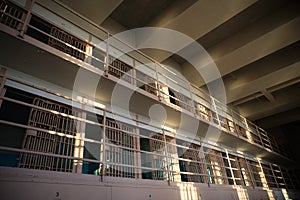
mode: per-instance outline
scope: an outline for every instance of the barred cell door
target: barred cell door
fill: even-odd
[[[209,170],[208,168],[209,173],[212,173],[213,179],[215,184],[228,184],[228,181],[226,177],[226,174],[223,160],[222,153],[216,150],[210,149],[208,152],[210,153],[206,155],[206,157],[207,161]]]
[[[49,37],[48,44],[53,47],[70,55],[81,60],[83,60],[85,59],[85,55],[87,44],[79,39],[64,31],[54,26],[52,26],[50,31],[50,35],[54,37]]]
[[[106,149],[106,153],[105,151],[107,166],[106,171],[106,175],[115,177],[136,178],[135,168],[134,167],[136,162],[135,157],[136,157],[137,139],[132,135],[136,132],[136,128],[124,123],[119,122],[112,119],[107,118],[106,123],[106,144],[107,142]]]
[[[157,82],[153,78],[146,75],[145,76],[145,90],[150,93],[155,95],[156,96],[158,95],[157,90]]]
[[[182,157],[185,159],[188,159],[193,161],[191,162],[184,161],[186,170],[188,172],[194,173],[191,175],[187,175],[187,181],[192,182],[204,182],[204,177],[197,174],[203,174],[204,172],[205,167],[203,163],[204,162],[203,157],[202,155],[201,157],[201,146],[199,146],[195,144],[184,143],[184,146],[190,147],[183,153]]]
[[[73,160],[68,158],[63,158],[58,156],[74,156],[74,151],[75,141],[74,137],[76,134],[76,125],[72,117],[72,109],[63,105],[50,101],[39,98],[34,98],[33,105],[36,106],[31,108],[30,114],[28,122],[28,126],[33,127],[33,129],[27,129],[23,142],[23,149],[26,150],[45,153],[50,155],[44,155],[28,153],[21,153],[19,161],[19,167],[24,168],[68,172],[72,172],[73,164]]]
[[[111,56],[109,58],[109,62],[108,73],[118,78],[120,78],[125,81],[132,84],[133,83],[132,79],[133,80],[131,76],[132,76],[132,67],[126,63],[118,59]]]
[[[166,156],[165,151],[166,151],[165,147],[164,136],[159,134],[153,133],[154,134],[150,137],[152,138],[150,141],[150,151],[154,153],[152,159],[152,167],[157,169],[153,171],[152,172],[152,178],[155,180],[165,180],[166,178],[166,161],[167,163]]]

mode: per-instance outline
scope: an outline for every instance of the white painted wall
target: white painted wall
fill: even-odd
[[[205,184],[183,183],[173,183],[169,186],[167,182],[161,181],[105,177],[102,183],[99,176],[90,175],[74,174],[58,172],[42,171],[27,169],[0,167],[0,196],[2,200],[22,199],[23,200],[77,200],[77,199],[100,200],[187,200],[265,200],[272,199],[271,195],[278,200],[284,198],[280,190],[276,190],[274,196],[274,191],[267,191],[260,188],[237,188],[227,185],[212,185],[209,187]],[[297,194],[293,193],[294,197]]]

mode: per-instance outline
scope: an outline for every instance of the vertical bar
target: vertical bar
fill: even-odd
[[[102,159],[102,170],[103,168],[101,175],[101,181],[103,181],[103,176],[107,175],[106,174],[106,158],[107,160],[106,155],[106,113],[107,115],[106,110],[103,110],[103,132],[102,130],[103,134],[103,138],[102,145],[103,147],[102,156],[103,154]]]
[[[162,128],[163,137],[164,141],[163,139],[164,145],[164,149],[166,161],[167,173],[167,180],[169,186],[170,184],[170,174],[169,163],[169,159],[167,147],[167,143],[165,133],[165,132]]]
[[[69,135],[74,136],[78,130],[77,128],[78,124],[85,123],[81,121],[77,121],[76,119],[70,119],[71,121],[71,129],[66,133]],[[73,138],[68,138],[68,156],[73,156],[74,152],[74,143]],[[75,111],[73,112],[72,110],[68,109],[68,114],[73,116],[82,118],[83,114],[79,113]],[[74,159],[68,159],[67,166],[68,166],[68,170],[70,173],[73,169],[73,167]],[[78,155],[82,158],[83,158],[83,145],[85,144],[81,144],[81,148],[82,156],[80,155]],[[82,130],[80,130],[80,133],[85,134],[85,128]],[[82,160],[80,162],[81,168],[83,163]],[[81,138],[81,139],[84,138],[84,134]],[[82,173],[82,169],[81,169],[80,172],[81,173]]]
[[[258,128],[259,127],[254,124],[251,124],[255,126],[258,136],[261,142],[261,146],[263,146],[264,148],[264,143],[261,137],[261,134]]]
[[[31,13],[33,5],[35,2],[35,0],[27,0],[26,3],[27,11],[27,15],[26,13],[25,19],[20,30],[20,34],[19,35],[20,37],[24,37],[24,35],[26,28],[29,23],[31,17]]]
[[[58,145],[57,154],[60,154],[61,152],[61,140],[62,138],[60,136],[56,136],[56,141],[57,139],[56,145]],[[60,163],[62,159],[60,158],[56,158],[56,165],[55,169],[57,172],[59,165],[59,161]],[[62,118],[62,122],[63,123],[63,120]],[[64,125],[62,124],[62,126]]]
[[[197,114],[197,112],[195,108],[195,101],[193,100],[193,96],[192,87],[190,82],[187,82],[187,83],[189,87],[190,98],[191,100],[190,104],[192,112],[193,113],[195,118],[196,118]]]
[[[6,92],[6,88],[2,87],[4,88],[0,88],[0,108],[1,110],[1,106],[3,101],[3,97],[4,97]],[[1,85],[0,84],[0,86],[1,86]]]
[[[156,67],[154,68],[155,72],[156,79],[157,85],[156,83],[157,86],[156,87],[158,99],[160,102],[162,99],[162,95],[161,94],[159,81],[157,68],[157,64],[156,62],[154,66]]]
[[[220,121],[219,116],[217,109],[217,107],[215,103],[215,100],[212,96],[211,98],[213,106],[213,107],[215,110],[216,116],[218,123],[219,128],[222,129]]]
[[[230,114],[232,118],[232,122],[234,130],[234,131],[237,135],[239,138],[239,134],[236,122],[236,120],[233,113],[232,109],[228,108],[230,112]]]
[[[66,144],[66,137],[64,136],[60,136],[62,141],[62,148],[63,146],[61,153],[60,151],[60,155],[67,155],[65,154]],[[62,130],[57,132],[61,132],[64,133],[67,129],[69,127],[69,123],[70,123],[68,119],[64,117],[62,119],[65,123],[64,122],[65,126],[61,129]],[[64,166],[65,168],[65,160],[67,159],[63,158],[61,160],[60,166],[60,170],[61,172]],[[66,110],[64,109],[65,112],[63,113],[66,113]]]
[[[105,62],[104,67],[104,75],[107,76],[108,76],[109,64],[110,61],[109,56],[109,42],[110,36],[109,32],[107,32],[106,47],[106,57],[104,59],[104,64]]]
[[[51,139],[52,135],[50,134],[49,133],[48,138],[46,144],[46,150],[45,148],[46,152],[52,153],[50,147],[51,143]],[[48,170],[50,169],[48,169],[50,158],[50,156],[47,156],[45,160],[45,169]],[[53,121],[53,116],[52,119]]]
[[[225,149],[226,155],[228,162],[231,174],[232,174],[232,179],[234,183],[235,187],[236,185],[236,183],[233,171],[231,164],[231,161],[229,157],[228,151],[229,150]]]
[[[249,165],[247,160],[244,154],[244,158],[246,166],[248,171],[249,177],[251,181],[253,189],[255,188],[255,187],[252,174],[252,170],[250,171]]]
[[[271,163],[268,163],[273,176],[277,187],[278,189],[279,187],[276,176],[275,175],[273,170],[272,165]]]
[[[73,156],[76,157],[83,158],[84,148],[84,140],[83,140],[85,137],[85,122],[81,120],[77,120],[76,127],[77,132],[76,133],[75,146]],[[83,162],[80,160],[74,160],[73,163],[73,172],[78,173],[82,173],[82,168]],[[83,111],[81,111],[78,115],[81,119],[86,119],[87,114]],[[84,110],[85,105],[83,103],[82,106],[82,110]],[[75,124],[75,121],[74,122]]]
[[[41,152],[45,152],[46,142],[45,144],[46,140],[46,134],[47,133],[43,132],[41,138],[42,136],[41,145]],[[47,156],[42,155],[40,156],[39,165],[39,169],[42,169],[44,164],[45,164],[45,159]]]
[[[288,189],[287,186],[286,182],[281,169],[279,165],[278,168],[282,177],[284,184],[286,188],[287,189]]]
[[[257,159],[261,172],[260,178],[262,183],[263,188],[264,187],[268,187],[268,183],[266,179],[265,174],[262,167],[260,160],[261,159]]]
[[[34,149],[36,151],[40,151],[41,139],[41,132],[39,131],[38,130],[37,137],[35,137],[36,141]],[[33,168],[35,169],[37,165],[37,163],[40,157],[40,155],[35,155],[34,158]]]
[[[134,86],[138,85],[136,83],[136,72],[135,63],[135,59],[132,59],[132,65],[131,70],[128,71],[131,71],[131,77],[128,77],[132,80],[130,81],[133,86]]]
[[[92,41],[92,37],[94,37],[90,34],[89,33],[88,44],[87,42],[86,47],[84,50],[84,45],[80,43],[78,43],[82,46],[79,49],[83,51],[85,51],[86,54],[83,54],[84,58],[83,60],[85,60],[83,61],[89,64],[92,64],[92,59],[93,47],[94,46],[90,45]],[[81,52],[80,52],[81,54],[83,53]]]
[[[136,131],[136,135],[137,135],[135,140],[136,142],[135,146],[136,150],[135,155],[136,153],[134,165],[138,168],[135,169],[136,176],[134,177],[138,178],[142,178],[142,171],[141,166],[142,168],[141,161],[141,152],[138,150],[142,149],[140,147],[140,129],[138,128],[139,126],[139,119],[137,113],[136,116],[136,127],[137,125]]]
[[[204,174],[206,175],[206,179],[208,186],[209,188],[210,186],[210,179],[209,181],[210,175],[208,174],[207,167],[208,169],[207,164],[204,151],[203,145],[204,144],[200,143],[200,147],[201,155],[203,156],[203,160],[205,167],[205,169],[203,173]]]
[[[273,145],[272,146],[271,141],[267,132],[265,130],[264,134],[266,135],[267,140],[269,143],[269,145],[272,151],[274,152]]]
[[[6,80],[6,75],[5,77],[6,71],[6,69],[5,68],[1,68],[0,71],[0,109],[3,101],[2,97],[3,98],[4,97],[6,90],[4,87]]]

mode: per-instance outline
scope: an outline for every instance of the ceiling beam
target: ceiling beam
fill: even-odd
[[[277,51],[300,40],[300,16],[298,18],[291,20],[286,23],[259,37],[243,45],[231,52],[214,60],[222,76],[226,75],[245,66]],[[198,61],[199,65],[197,66],[191,66],[191,64],[187,62],[182,65],[182,70],[187,79],[196,84],[200,84],[200,86],[206,83],[200,80],[195,76],[193,71],[189,71],[193,68],[197,68],[198,71],[205,71],[211,67],[212,63],[205,61],[199,57]]]
[[[236,105],[240,104],[245,102],[250,100],[258,97],[264,95],[268,98],[269,97],[271,101],[274,101],[274,97],[271,97],[268,93],[281,89],[285,86],[286,87],[292,84],[296,83],[300,81],[300,61],[291,65],[261,77],[252,81],[239,86],[234,88],[227,89],[227,103],[232,103]],[[269,92],[264,92],[264,90],[267,91]]]
[[[231,18],[244,10],[256,2],[258,0],[235,0],[231,0],[229,4],[227,0],[211,1],[213,0],[202,0],[196,2],[183,12],[175,17],[171,18],[161,18],[162,21],[158,21],[155,23],[151,23],[151,26],[165,28],[174,30],[186,35],[190,37],[195,40],[203,36],[214,29],[222,24]],[[170,56],[173,53],[167,52],[160,52],[148,50],[143,50],[145,53],[154,58],[158,61],[161,62]],[[148,46],[144,44],[153,41],[150,35],[146,40],[137,41],[137,46]],[[178,51],[179,50],[190,44],[184,44],[184,46],[178,47]]]
[[[300,119],[300,107],[297,108],[292,110],[288,110],[271,116],[264,118],[260,119],[254,122],[265,129],[267,129],[277,127],[281,125],[290,123],[295,121],[299,121]]]
[[[102,1],[96,0],[90,0],[86,1],[78,0],[61,0],[62,2],[82,15],[88,18],[97,24],[100,25],[122,2],[124,0],[100,0]]]
[[[212,46],[207,49],[208,53],[212,56],[215,61],[222,57],[232,52],[259,38],[272,33],[272,31],[279,27],[283,26],[287,24],[299,16],[300,9],[291,2],[286,5],[276,9],[274,12],[269,13],[269,14],[258,19],[252,23],[247,24],[245,28],[241,29],[234,34],[231,35],[224,40]],[[257,15],[261,15],[264,13],[258,13],[254,9],[252,15],[256,16]],[[260,45],[268,45],[268,43],[263,43]],[[240,24],[235,24],[238,25]]]
[[[275,99],[273,95],[268,91],[266,90],[268,89],[264,89],[260,91],[262,92],[261,93],[269,100],[267,101],[274,102],[275,102]]]
[[[270,54],[291,44],[298,41],[300,38],[300,17],[296,18],[283,25],[254,40],[226,55],[215,61],[222,75],[224,75],[236,70],[248,64],[264,57],[265,56]]]
[[[293,87],[293,86],[280,92],[275,95],[276,101],[271,103],[272,102],[267,101],[259,100],[248,102],[244,104],[239,105],[238,108],[240,114],[253,121],[256,120],[267,117],[272,115],[299,107],[300,97],[298,94],[299,88],[299,84],[298,87]]]

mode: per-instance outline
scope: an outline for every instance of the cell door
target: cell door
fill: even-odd
[[[28,124],[28,126],[38,129],[27,129],[23,142],[23,149],[31,151],[51,154],[53,155],[43,155],[27,153],[21,153],[19,161],[19,167],[24,168],[68,172],[72,172],[73,165],[73,161],[72,159],[57,157],[54,155],[63,156],[74,156],[74,150],[75,140],[72,136],[76,136],[76,122],[69,116],[72,116],[72,109],[63,105],[47,100],[39,98],[35,98],[32,104],[36,107],[31,108]]]
[[[166,162],[165,148],[165,144],[163,136],[164,135],[153,133],[151,137],[150,144],[150,152],[156,153],[152,155],[152,167],[157,169],[152,171],[152,178],[155,180],[165,180],[166,178]]]
[[[106,141],[106,151],[105,151],[107,166],[106,171],[106,175],[109,176],[131,178],[136,178],[135,167],[136,162],[135,157],[136,157],[135,153],[137,145],[137,138],[132,135],[136,132],[135,128],[129,125],[107,118],[106,123],[106,129],[105,133]]]

